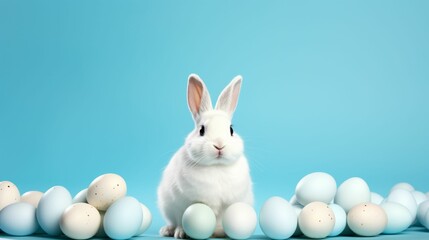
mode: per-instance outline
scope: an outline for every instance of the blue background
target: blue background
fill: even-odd
[[[156,205],[156,190],[163,168],[194,126],[186,102],[187,76],[195,71],[204,79],[214,100],[235,75],[241,74],[244,78],[240,100],[234,119],[235,130],[244,138],[246,151],[252,170],[257,211],[267,197],[274,195],[290,198],[300,178],[313,171],[326,171],[335,177],[338,184],[350,177],[359,176],[365,179],[373,191],[386,195],[394,183],[404,181],[412,184],[419,190],[429,192],[428,162],[429,158],[429,1],[128,1],[2,1],[0,9],[0,180],[11,180],[24,192],[31,190],[45,191],[53,185],[64,185],[75,195],[101,173],[114,172],[123,176],[128,183],[129,195],[135,196],[152,210],[154,222],[148,233],[155,234],[163,223]]]

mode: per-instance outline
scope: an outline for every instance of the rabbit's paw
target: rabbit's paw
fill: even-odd
[[[183,239],[187,238],[186,234],[183,229],[183,228],[179,226],[177,227],[176,228],[174,232],[174,237],[177,239]]]
[[[175,232],[175,227],[173,226],[164,226],[160,229],[159,233],[161,236],[166,237],[173,237]]]

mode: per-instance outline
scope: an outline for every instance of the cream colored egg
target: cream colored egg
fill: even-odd
[[[378,205],[371,203],[365,203],[354,206],[350,211],[347,216],[347,221],[348,225],[352,231],[358,235],[368,237],[372,236],[376,236],[383,232],[387,224],[387,216],[383,208]]]
[[[105,174],[98,177],[89,185],[87,193],[87,202],[99,210],[104,211],[114,202],[118,199],[126,195],[127,189],[126,183],[124,179],[120,176],[116,174],[111,173]]]
[[[9,181],[3,181],[1,182],[0,183],[0,210],[9,205],[16,202],[20,201],[20,193],[16,185]]]
[[[89,204],[83,203],[75,203],[67,208],[64,212],[61,218],[60,225],[62,232],[68,237],[74,239],[88,239],[92,237],[96,234],[100,227],[101,221],[101,217],[97,209]]]
[[[21,196],[21,202],[25,202],[29,203],[35,207],[36,209],[38,206],[38,204],[43,194],[42,192],[38,191],[29,191],[25,193]]]
[[[335,223],[335,217],[334,213],[330,207],[326,203],[320,202],[312,202],[304,207],[300,213],[298,220],[300,230],[301,230],[304,235],[310,238],[324,238],[328,236],[332,231],[334,227]]]

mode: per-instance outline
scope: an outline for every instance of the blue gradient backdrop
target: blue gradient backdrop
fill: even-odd
[[[154,215],[154,222],[148,233],[156,234],[163,221],[156,206],[156,190],[163,169],[171,156],[183,143],[193,124],[186,102],[187,75],[197,72],[205,81],[214,99],[234,75],[241,74],[244,78],[241,97],[234,121],[235,130],[242,135],[252,170],[257,210],[268,196],[279,195],[289,199],[300,177],[314,171],[325,171],[333,175],[339,183],[350,177],[360,176],[368,182],[372,190],[385,195],[393,184],[404,180],[424,192],[429,191],[429,13],[429,1],[132,1],[1,1],[0,9],[0,180],[11,180],[24,192],[30,190],[45,191],[53,185],[63,185],[75,194],[100,174],[114,172],[123,176],[128,183],[129,193],[148,205]]]

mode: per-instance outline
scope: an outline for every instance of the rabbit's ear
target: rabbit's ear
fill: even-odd
[[[195,120],[197,121],[201,113],[213,109],[209,93],[204,83],[199,76],[195,74],[191,74],[188,79],[188,91],[187,95],[188,103],[189,108]]]
[[[232,117],[237,105],[241,86],[242,81],[242,77],[240,75],[236,76],[222,92],[219,97],[217,101],[215,109],[217,110],[221,110],[226,112],[230,115],[231,119]]]

